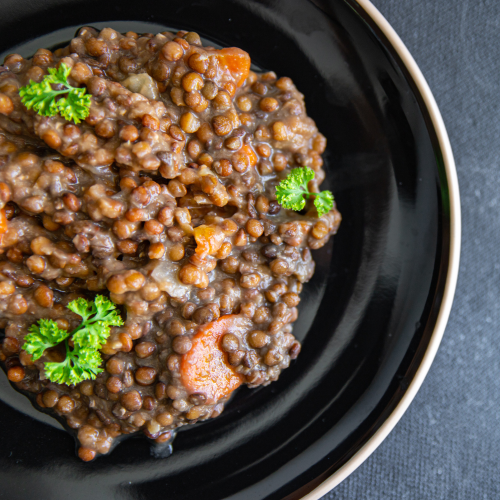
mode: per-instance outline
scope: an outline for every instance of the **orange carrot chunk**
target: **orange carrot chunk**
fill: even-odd
[[[202,225],[194,228],[194,237],[197,244],[195,251],[198,254],[203,256],[212,255],[219,250],[224,240],[225,235],[219,227],[215,225]]]
[[[183,385],[190,394],[201,393],[206,395],[208,404],[213,404],[231,393],[242,384],[244,377],[233,368],[228,362],[226,353],[221,349],[220,344],[223,335],[230,332],[247,331],[251,329],[251,321],[246,317],[239,315],[226,315],[213,322],[200,326],[197,333],[193,338],[191,350],[182,356],[180,369],[181,373],[181,381]]]
[[[240,49],[233,47],[228,48],[224,48],[218,51],[218,58],[221,66],[229,70],[234,80],[235,84],[239,87],[242,85],[248,76],[250,69],[251,61],[248,53]]]
[[[6,215],[5,209],[0,209],[0,234],[4,234],[7,230],[8,222]]]

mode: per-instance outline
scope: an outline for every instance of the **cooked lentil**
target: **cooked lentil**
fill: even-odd
[[[308,165],[317,173],[309,188],[316,192],[324,178],[321,156],[327,143],[305,111],[304,99],[289,78],[251,72],[249,56],[241,50],[203,47],[197,33],[121,34],[107,27],[99,32],[85,26],[67,47],[52,52],[41,48],[30,61],[17,54],[8,56],[0,70],[0,327],[6,329],[0,355],[12,384],[33,394],[39,406],[65,418],[80,442],[79,457],[85,462],[109,451],[118,437],[140,431],[159,443],[168,441],[177,427],[218,416],[235,388],[244,383],[251,387],[270,384],[298,356],[301,346],[292,333],[302,286],[315,272],[310,250],[321,248],[338,229],[341,218],[335,207],[319,219],[312,204],[304,214],[283,210],[275,199],[275,187],[295,166]],[[55,347],[34,363],[21,347],[29,326],[41,318],[55,319],[61,328],[74,329],[81,320],[63,307],[76,297],[104,293],[123,308],[125,325],[114,328],[102,350],[105,372],[74,387],[52,383],[44,377],[44,361],[64,360],[64,353]],[[88,118],[77,126],[59,116],[43,117],[21,105],[18,89],[32,79],[38,81],[62,61],[71,68],[70,84],[86,87],[93,99]],[[204,368],[191,360],[205,356],[227,375],[227,386],[205,384],[195,372]]]

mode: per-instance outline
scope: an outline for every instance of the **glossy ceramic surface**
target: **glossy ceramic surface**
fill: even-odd
[[[27,399],[13,390],[1,372],[0,395],[0,498],[12,500],[112,499],[121,500],[222,500],[291,500],[303,497],[352,458],[380,428],[395,409],[411,383],[431,341],[442,300],[449,263],[450,237],[449,185],[439,143],[421,96],[396,54],[363,9],[352,0],[314,1],[299,0],[265,1],[148,1],[139,6],[116,1],[62,0],[3,0],[3,15],[0,21],[0,52],[24,43],[15,50],[28,57],[38,46],[53,46],[72,37],[73,27],[45,37],[49,32],[78,25],[111,26],[118,30],[157,31],[163,26],[197,31],[208,40],[247,49],[256,65],[291,77],[305,96],[308,111],[327,138],[327,181],[344,219],[334,242],[316,253],[317,272],[306,288],[294,332],[304,343],[301,355],[275,384],[255,390],[241,389],[219,418],[178,433],[172,457],[158,458],[145,438],[124,440],[112,453],[91,463],[81,463],[75,455],[73,438],[53,419],[36,411]],[[43,37],[26,45],[30,37]]]

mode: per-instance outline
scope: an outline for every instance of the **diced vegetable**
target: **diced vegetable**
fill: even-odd
[[[225,236],[222,230],[217,225],[202,225],[194,228],[194,235],[197,246],[195,252],[200,255],[212,255],[219,250],[224,240]]]
[[[226,315],[215,321],[201,326],[194,337],[191,350],[181,358],[181,382],[190,393],[202,393],[206,395],[208,404],[212,404],[231,393],[243,383],[244,377],[233,368],[228,362],[226,353],[221,349],[220,344],[223,335],[230,332],[245,331],[251,329],[251,322],[248,318],[238,315]]]
[[[133,74],[131,75],[121,82],[123,86],[132,92],[139,93],[152,100],[159,99],[159,93],[158,88],[156,83],[151,76],[146,73],[139,74]]]
[[[6,217],[6,214],[5,209],[0,209],[0,234],[4,234],[7,230],[8,225],[8,221]]]
[[[238,87],[242,85],[248,76],[251,62],[250,57],[244,50],[232,47],[230,48],[224,48],[220,50],[218,56],[221,66],[227,68],[233,77],[235,83]]]

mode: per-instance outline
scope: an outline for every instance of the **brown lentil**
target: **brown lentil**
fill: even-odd
[[[122,390],[123,384],[122,386],[122,381],[117,377],[111,376],[106,382],[106,388],[107,388],[109,392],[114,394],[118,393]]]
[[[142,398],[139,392],[135,390],[133,390],[126,393],[121,396],[120,401],[124,408],[130,411],[136,411],[142,408]]]
[[[59,395],[56,391],[52,390],[48,390],[42,393],[42,400],[45,407],[51,408],[55,406],[58,403],[59,399]]]
[[[263,234],[264,230],[263,224],[259,221],[255,219],[249,219],[246,225],[246,229],[249,235],[254,237],[257,238],[261,236]]]
[[[141,367],[136,370],[135,375],[135,380],[139,385],[144,386],[151,385],[154,381],[156,377],[156,370],[151,367]]]
[[[205,54],[195,53],[190,56],[188,60],[188,64],[190,68],[197,72],[201,74],[205,73],[208,68],[209,62],[208,58]]]
[[[45,285],[41,285],[34,291],[34,297],[38,304],[42,307],[52,307],[54,299],[54,295],[51,289]]]
[[[169,41],[165,44],[161,50],[161,55],[168,61],[177,61],[182,57],[183,53],[183,49],[178,43]]]
[[[187,133],[193,133],[198,130],[200,126],[200,122],[196,115],[191,112],[187,112],[182,115],[180,121],[180,125],[183,131]]]
[[[8,380],[15,383],[20,382],[24,379],[25,375],[25,371],[23,367],[21,366],[14,366],[16,367],[9,368],[7,374]]]
[[[73,399],[66,395],[63,395],[59,400],[57,404],[57,407],[58,411],[64,414],[70,413],[74,410],[75,406],[75,403]]]
[[[274,112],[278,107],[279,106],[278,102],[275,98],[269,97],[265,97],[260,101],[259,106],[262,111],[270,113],[270,112]]]
[[[220,115],[214,117],[212,121],[212,125],[216,134],[219,136],[224,136],[230,133],[233,127],[231,121],[226,116]]]
[[[156,350],[156,344],[149,342],[145,341],[140,343],[135,346],[135,352],[137,353],[138,357],[142,359],[151,356]]]
[[[149,259],[161,259],[163,256],[165,252],[165,247],[162,242],[158,242],[156,243],[152,243],[149,248],[148,255]],[[160,233],[162,232],[161,230]]]
[[[228,333],[223,336],[221,344],[222,349],[226,352],[234,352],[238,350],[239,348],[239,343],[238,339],[234,334]]]
[[[10,115],[14,109],[14,105],[10,97],[4,93],[0,93],[0,112],[1,114]]]
[[[262,331],[257,330],[252,332],[251,332],[248,339],[249,345],[254,348],[261,348],[266,346],[270,341],[270,337]]]
[[[213,99],[213,104],[212,104],[215,110],[219,111],[223,111],[230,108],[231,104],[231,95],[225,90],[219,90],[217,94]]]

